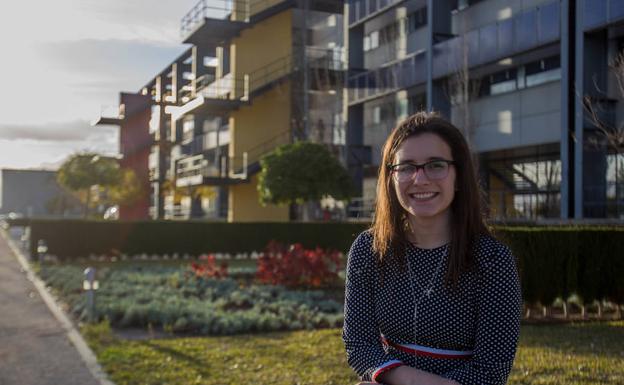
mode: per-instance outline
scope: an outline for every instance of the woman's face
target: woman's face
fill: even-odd
[[[433,220],[445,220],[450,212],[449,208],[454,198],[456,178],[456,171],[454,165],[448,164],[448,173],[443,178],[439,179],[445,172],[439,173],[439,164],[435,164],[427,171],[433,178],[428,177],[422,167],[417,169],[414,173],[409,173],[409,167],[401,177],[396,169],[390,172],[398,200],[410,217],[410,222],[429,222]],[[393,161],[393,165],[408,163],[422,165],[433,160],[453,160],[450,147],[440,136],[429,133],[425,133],[407,138],[398,148]],[[412,175],[409,179],[405,180],[406,175]]]

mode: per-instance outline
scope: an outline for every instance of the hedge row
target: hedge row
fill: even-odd
[[[545,228],[513,228],[505,227],[497,228],[496,232],[502,240],[510,246],[518,260],[521,275],[523,295],[525,302],[532,303],[550,304],[558,297],[567,298],[574,293],[580,296],[585,303],[606,299],[619,304],[624,304],[624,253],[622,249],[624,242],[624,227],[567,227],[562,226]]]
[[[38,239],[44,239],[48,246],[48,252],[63,259],[115,253],[131,255],[142,254],[183,254],[198,255],[208,252],[242,253],[263,250],[271,239],[286,243],[301,243],[308,248],[319,246],[346,252],[355,238],[368,225],[357,223],[243,223],[179,222],[164,221],[122,222],[68,220],[31,220],[20,225],[28,224],[31,229],[31,250],[35,250]],[[621,248],[624,243],[624,227],[570,226],[549,226],[545,227],[495,227],[496,235],[509,245],[518,259],[521,275],[524,298],[526,302],[548,304],[558,297],[566,298],[576,292],[587,304],[595,299],[608,299],[618,303],[624,303],[624,253]]]
[[[147,221],[135,222],[113,221],[53,220],[36,219],[23,224],[30,225],[31,256],[35,250],[38,240],[44,239],[48,247],[48,253],[55,255],[61,259],[67,259],[115,253],[130,255],[144,254],[187,254],[196,256],[209,252],[240,253],[264,250],[271,239],[284,243],[300,243],[307,248],[320,247],[346,251],[357,235],[367,227],[363,224],[353,223],[228,223],[189,221],[182,222],[166,221]]]

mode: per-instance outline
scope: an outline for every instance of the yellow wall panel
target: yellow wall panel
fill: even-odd
[[[243,184],[231,186],[229,190],[228,222],[244,222],[267,221],[284,222],[289,220],[289,211],[288,206],[284,206],[268,205],[264,207],[259,203],[257,189],[257,174],[251,178],[251,182]]]
[[[232,60],[231,65],[231,70],[235,78],[240,79],[247,75],[270,66],[278,60],[291,56],[293,43],[292,34],[292,10],[287,10],[260,22],[242,31],[240,35],[233,39],[230,47]]]
[[[230,144],[229,149],[231,157],[240,158],[244,152],[250,152],[249,163],[258,159],[253,159],[252,152],[257,154],[258,147],[263,144],[270,145],[286,144],[288,135],[282,135],[290,130],[291,104],[290,82],[285,81],[253,99],[251,105],[242,107],[230,114]],[[277,136],[279,141],[273,141]]]

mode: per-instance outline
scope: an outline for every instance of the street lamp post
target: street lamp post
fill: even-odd
[[[84,271],[83,289],[86,295],[86,302],[88,318],[88,322],[94,322],[96,317],[95,316],[95,292],[99,287],[99,282],[95,279],[96,275],[96,269],[92,267],[87,267]]]

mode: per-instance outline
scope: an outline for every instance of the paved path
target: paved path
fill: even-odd
[[[63,325],[52,313],[23,269],[9,247],[5,238],[0,233],[0,385],[101,385],[100,381],[96,380],[78,351],[70,340],[71,335],[68,331],[67,325]]]

